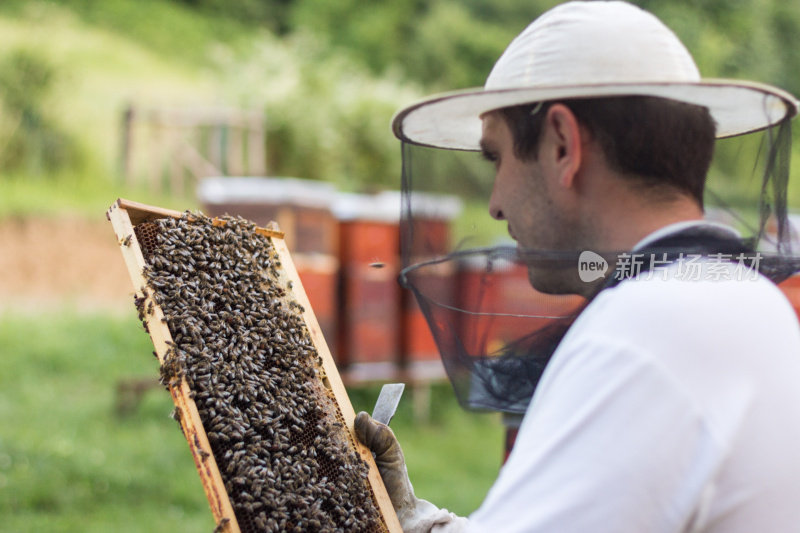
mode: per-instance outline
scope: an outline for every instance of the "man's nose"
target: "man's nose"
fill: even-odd
[[[504,220],[505,218],[500,204],[499,193],[498,195],[496,180],[490,197],[489,204],[489,210],[490,214],[494,219],[499,220]]]

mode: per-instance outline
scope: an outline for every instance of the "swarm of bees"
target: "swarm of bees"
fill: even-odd
[[[241,531],[387,531],[367,480],[368,468],[350,445],[340,410],[318,377],[319,357],[302,318],[302,308],[292,299],[290,286],[281,280],[280,262],[268,238],[257,233],[254,225],[239,218],[224,217],[221,226],[202,214],[186,213],[181,219],[165,218],[137,225],[136,234],[146,260],[147,297],[136,299],[141,318],[152,312],[152,299],[162,309],[173,340],[161,369],[162,384],[174,385],[184,377],[193,395]]]

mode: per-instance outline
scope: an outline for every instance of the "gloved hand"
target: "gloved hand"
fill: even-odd
[[[375,457],[375,461],[395,510],[399,517],[415,507],[416,498],[408,476],[404,456],[400,446],[392,430],[387,426],[376,421],[365,412],[360,412],[356,417],[354,425],[357,438],[372,451]]]
[[[436,528],[436,531],[460,531],[466,524],[466,519],[458,517],[425,501],[416,497],[409,479],[403,453],[395,435],[389,427],[376,421],[365,412],[359,412],[355,419],[354,427],[357,438],[375,454],[375,461],[404,532],[409,533],[426,533]]]

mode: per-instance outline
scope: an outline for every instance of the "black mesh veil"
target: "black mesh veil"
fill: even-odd
[[[402,285],[412,292],[426,318],[459,401],[465,408],[523,413],[550,358],[573,321],[598,292],[625,277],[620,271],[620,258],[626,251],[616,250],[600,251],[589,259],[611,263],[613,275],[595,281],[584,295],[551,295],[536,291],[529,282],[530,267],[573,271],[580,276],[583,251],[528,250],[522,253],[507,235],[505,223],[490,219],[487,206],[495,170],[476,153],[433,149],[404,143],[402,147],[403,162],[401,223]],[[709,175],[705,199],[707,219],[733,227],[742,237],[717,236],[661,241],[647,250],[669,261],[691,252],[702,255],[723,254],[731,261],[739,260],[778,283],[800,269],[800,264],[792,252],[797,235],[786,217],[791,133],[789,118],[758,134],[717,142],[717,159]],[[460,216],[451,222],[452,234],[447,238],[429,221],[438,219],[434,199],[443,195],[458,196],[463,206]]]

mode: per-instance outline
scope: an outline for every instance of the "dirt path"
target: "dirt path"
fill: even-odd
[[[52,219],[44,218],[9,219],[0,220],[0,311],[17,309],[44,310],[66,304],[81,310],[95,310],[99,309],[120,310],[132,309],[132,288],[110,224],[103,216],[91,220],[73,217]]]

